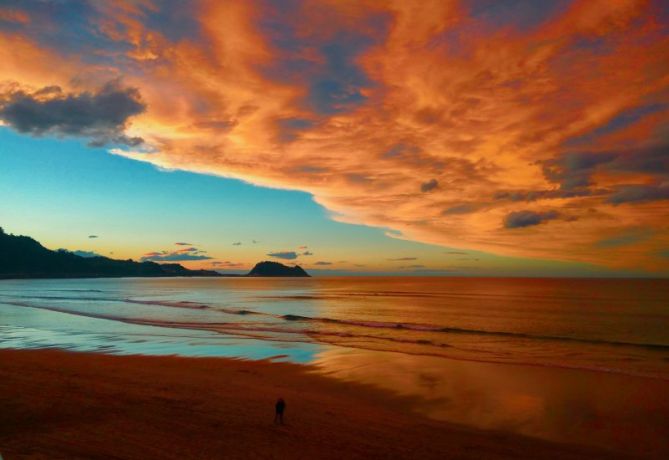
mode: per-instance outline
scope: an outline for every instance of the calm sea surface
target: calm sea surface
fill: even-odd
[[[642,442],[647,453],[669,452],[669,295],[669,280],[601,280],[450,278],[355,278],[268,279],[254,278],[35,280],[0,280],[0,348],[60,348],[111,353],[174,354],[189,356],[231,356],[255,359],[267,358],[312,364],[315,370],[338,378],[372,384],[416,399],[416,410],[436,418],[487,429],[506,430],[552,439],[597,444],[631,451]]]

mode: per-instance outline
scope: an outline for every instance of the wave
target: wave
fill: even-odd
[[[85,298],[79,297],[75,298],[39,296],[12,296],[22,298],[30,298],[44,300],[79,300],[112,301],[136,304],[196,310],[212,310],[230,315],[267,317],[292,322],[302,322],[332,324],[369,329],[381,329],[399,331],[412,331],[419,332],[500,337],[530,340],[571,342],[595,345],[600,345],[622,347],[631,347],[656,350],[669,350],[669,344],[636,342],[605,339],[546,334],[535,334],[523,332],[505,331],[469,328],[461,328],[441,325],[407,322],[338,319],[327,317],[315,317],[292,314],[274,314],[246,309],[211,306],[204,303],[188,301],[143,300],[139,299]],[[55,309],[49,308],[53,311],[86,315],[85,313],[76,312],[63,308]],[[202,329],[208,329],[211,325],[220,323],[195,323]],[[112,315],[102,315],[103,319],[123,320],[122,318]],[[21,306],[33,306],[37,308],[43,308],[32,304],[26,305]],[[221,324],[235,324],[227,321]],[[429,344],[429,340],[424,343]]]
[[[431,298],[445,297],[449,295],[442,293],[430,293],[422,292],[400,291],[376,291],[372,292],[356,292],[334,293],[311,295],[278,295],[256,296],[253,298],[258,299],[281,300],[321,300],[340,299],[360,297],[408,297]]]
[[[216,310],[229,314],[240,315],[254,315],[278,318],[292,322],[317,322],[343,325],[366,328],[401,330],[428,332],[495,336],[539,340],[567,341],[594,344],[602,344],[606,345],[639,347],[657,349],[669,349],[669,344],[659,344],[639,343],[552,335],[542,335],[505,331],[493,331],[481,329],[468,329],[426,324],[402,322],[386,322],[337,319],[325,317],[311,317],[302,315],[290,314],[278,315],[242,309],[232,309],[217,307]],[[127,299],[128,302],[141,304],[193,309],[202,309],[213,308],[208,305],[186,301],[144,301]],[[430,340],[423,340],[422,343],[429,344]]]
[[[186,301],[164,301],[146,300],[142,300],[124,299],[123,302],[145,305],[150,305],[170,307],[180,308],[201,310],[202,309],[207,309],[211,308],[208,305],[194,302]]]
[[[399,330],[406,330],[428,332],[493,336],[538,340],[566,341],[593,344],[620,346],[638,347],[652,349],[664,349],[669,350],[669,344],[642,343],[601,339],[573,337],[557,335],[543,335],[505,331],[495,331],[480,329],[471,329],[448,327],[414,323],[400,322],[386,322],[345,320],[319,317],[311,317],[288,314],[280,317],[288,321],[312,321],[370,328],[375,328]]]
[[[620,302],[624,300],[614,296],[590,295],[582,293],[575,295],[551,293],[550,295],[544,294],[533,294],[524,292],[517,294],[504,293],[466,292],[436,291],[432,292],[406,291],[393,291],[375,290],[373,291],[348,291],[340,293],[336,292],[317,294],[268,295],[258,296],[253,297],[257,299],[288,300],[318,300],[341,299],[363,297],[377,298],[380,297],[389,297],[436,298],[440,298],[461,299],[465,298],[474,299],[531,299],[536,301],[575,300],[597,300],[601,302],[612,301]],[[665,298],[659,297],[654,301],[663,302]],[[628,299],[627,302],[634,302],[634,299]]]
[[[24,295],[20,295],[12,294],[13,295],[0,294],[0,297],[4,298],[15,299],[28,299],[51,300],[57,300],[80,301],[101,301],[120,302],[124,302],[126,299],[122,299],[110,297],[85,297],[79,296],[75,297],[65,296]],[[81,291],[84,292],[99,292],[93,290]]]
[[[584,343],[585,344],[624,347],[631,347],[656,350],[669,350],[669,344],[657,343],[644,343],[603,339],[544,334],[535,334],[520,332],[462,328],[420,323],[338,319],[327,317],[314,317],[292,314],[275,314],[244,309],[213,307],[203,303],[188,301],[172,301],[125,299],[122,301],[136,304],[200,310],[210,309],[230,315],[268,317],[294,323],[300,322],[330,324],[366,329],[377,329],[401,331],[487,336],[513,338],[531,340]],[[63,313],[68,313],[91,317],[158,326],[196,328],[207,330],[224,325],[237,330],[251,330],[249,323],[225,322],[191,322],[187,323],[175,321],[131,319],[107,314],[73,311],[65,308],[49,307],[22,302],[4,302],[15,305],[46,309]],[[449,345],[425,338],[413,339],[371,335],[352,332],[342,332],[306,329],[290,329],[276,328],[262,330],[266,332],[315,334],[322,335],[329,334],[333,335],[345,334],[349,337],[372,338],[393,341],[402,341],[427,345],[444,346]]]
[[[74,311],[66,308],[18,301],[4,301],[3,303],[16,306],[33,308],[73,315],[120,322],[137,325],[189,330],[200,330],[268,341],[291,343],[309,343],[320,342],[350,348],[391,352],[412,355],[488,363],[500,363],[597,371],[656,378],[669,380],[666,376],[647,372],[578,363],[558,363],[548,356],[548,361],[540,361],[526,357],[501,357],[495,356],[484,350],[467,349],[439,341],[422,338],[396,337],[382,336],[349,330],[341,331],[303,327],[282,328],[280,323],[256,323],[177,321],[143,318],[129,318],[106,313]],[[500,335],[533,339],[566,340],[608,345],[630,346],[665,350],[669,349],[669,345],[659,344],[644,344],[598,340],[565,338],[549,336],[540,336],[499,331],[484,331],[472,329],[445,328],[430,325],[420,325],[405,323],[362,321],[352,321],[296,315],[276,315],[245,310],[227,309],[235,314],[252,314],[280,318],[293,324],[316,322],[334,323],[373,329],[384,328],[419,330],[424,331],[426,326],[430,327],[430,332]],[[181,308],[213,308],[207,305],[191,302],[133,301],[137,303],[144,303]],[[393,345],[398,343],[415,346],[399,348]]]
[[[267,315],[263,313],[245,309],[239,309],[220,307],[213,307],[209,305],[197,302],[187,301],[169,301],[147,300],[124,299],[123,302],[138,304],[170,307],[175,308],[180,308],[202,310],[209,309],[232,315]]]

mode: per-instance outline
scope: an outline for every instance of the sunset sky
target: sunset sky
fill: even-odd
[[[174,261],[190,266],[242,272],[264,259],[299,264],[315,273],[503,275],[669,275],[669,10],[666,1],[604,0],[277,1],[134,1],[0,0],[0,224],[10,233],[31,235],[48,247],[139,260]]]

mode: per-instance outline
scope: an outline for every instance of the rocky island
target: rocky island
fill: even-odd
[[[291,267],[280,263],[269,261],[263,261],[256,264],[255,267],[245,276],[254,277],[311,277],[308,273],[298,265]]]

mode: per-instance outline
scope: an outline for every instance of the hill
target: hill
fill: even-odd
[[[254,267],[246,276],[253,277],[309,277],[311,276],[299,266],[294,266],[292,267],[284,265],[280,263],[269,261],[263,261],[256,264]]]
[[[93,257],[82,257],[65,250],[52,251],[44,247],[38,242],[30,237],[7,234],[0,227],[0,278],[75,278],[106,277],[163,277],[186,276],[221,276],[218,272],[206,270],[190,270],[179,264],[160,264],[153,262],[138,262],[131,260],[117,260],[101,256]]]

